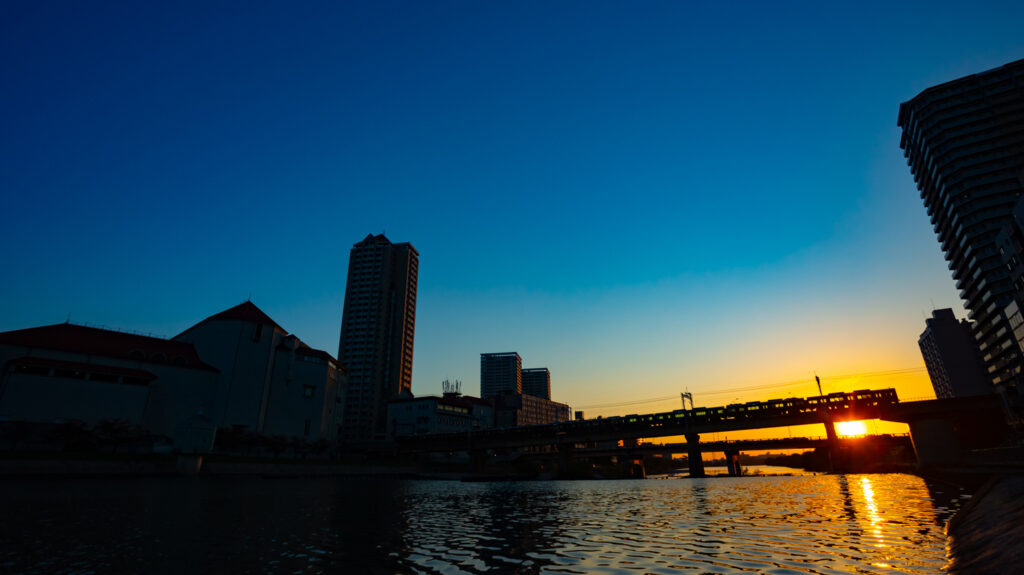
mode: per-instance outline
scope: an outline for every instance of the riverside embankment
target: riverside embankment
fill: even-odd
[[[1012,573],[1024,569],[1024,549],[1021,545],[1024,540],[1024,475],[997,475],[991,477],[974,495],[970,502],[964,505],[947,526],[950,559],[949,572],[957,574]]]

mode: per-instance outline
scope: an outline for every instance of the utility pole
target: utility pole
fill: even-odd
[[[690,410],[694,409],[693,399],[691,393],[687,391],[681,393],[682,405],[682,409],[686,410],[686,405],[687,399],[689,399],[690,405]]]
[[[818,377],[815,371],[815,378],[819,392],[819,396],[823,396],[821,385],[821,382],[819,376]]]

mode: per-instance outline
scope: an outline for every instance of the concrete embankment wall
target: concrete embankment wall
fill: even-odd
[[[947,525],[947,533],[950,538],[950,559],[949,572],[956,574],[1016,573],[1024,568],[1024,489],[1024,475],[995,476],[987,482]]]
[[[114,459],[0,459],[0,477],[37,476],[68,476],[113,475],[135,476],[188,474],[177,457],[166,458]],[[324,463],[286,463],[207,460],[200,465],[199,475],[298,476],[379,476],[402,477],[422,476],[415,469],[395,466],[354,465]]]

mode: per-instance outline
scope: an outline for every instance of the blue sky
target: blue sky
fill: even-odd
[[[413,243],[422,254],[413,392],[437,393],[445,376],[476,392],[480,352],[519,350],[525,365],[552,368],[554,397],[577,407],[673,394],[687,387],[714,403],[738,387],[809,379],[816,369],[835,387],[895,385],[904,396],[924,393],[927,379],[848,381],[828,376],[922,366],[916,342],[932,304],[963,311],[898,145],[897,106],[929,86],[1024,57],[1024,6],[1018,3],[775,3],[447,2],[247,3],[8,3],[1,7],[0,240],[0,330],[71,321],[171,335],[248,297],[289,330],[316,347],[336,352],[349,248],[370,232]]]

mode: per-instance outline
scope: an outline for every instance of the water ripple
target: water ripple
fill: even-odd
[[[947,562],[944,525],[963,499],[957,490],[931,488],[917,476],[879,475],[766,477],[697,480],[483,483],[318,479],[88,479],[3,482],[3,514],[20,520],[0,522],[0,571],[7,573],[136,573],[227,572],[250,573],[425,573],[456,574],[611,573],[745,573],[802,574],[907,572],[931,573],[943,570]]]

